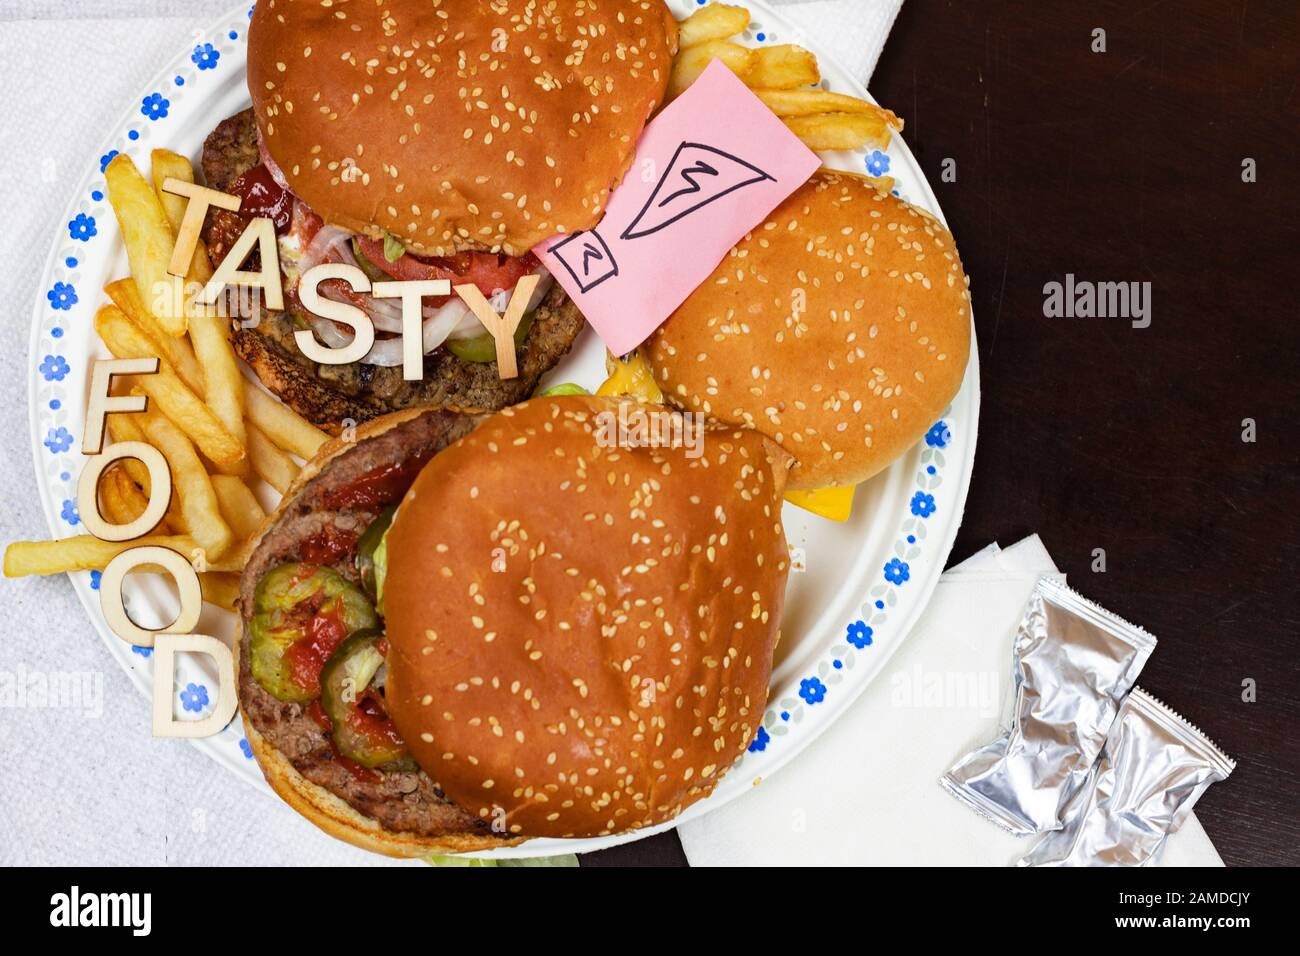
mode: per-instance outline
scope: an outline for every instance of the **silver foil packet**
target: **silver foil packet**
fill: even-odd
[[[1180,828],[1207,787],[1229,775],[1236,766],[1204,733],[1145,691],[1136,687],[1123,703],[1103,748],[1082,789],[1066,804],[1063,828],[1047,834],[1018,864],[1022,866],[1146,866],[1155,861],[1169,835]]]
[[[1157,642],[1152,635],[1088,601],[1055,580],[1041,578],[1035,586],[1018,629],[1014,647],[1014,703],[1011,726],[1000,737],[961,758],[940,780],[941,785],[977,812],[1015,834],[1026,835],[1059,828],[1064,806],[1081,786],[1103,745],[1123,698],[1129,692]]]

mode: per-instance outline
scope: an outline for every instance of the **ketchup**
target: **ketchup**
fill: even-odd
[[[226,190],[242,199],[239,216],[246,223],[255,218],[264,217],[272,219],[277,234],[284,234],[290,227],[295,197],[276,182],[265,164],[260,164],[242,173]]]
[[[335,749],[335,761],[360,782],[377,783],[382,782],[383,776],[379,771],[364,767],[339,753]]]
[[[305,710],[308,717],[326,732],[332,731],[333,727],[333,723],[330,718],[324,711],[319,698],[316,698],[309,703]]]
[[[316,565],[332,565],[340,558],[351,553],[354,549],[359,536],[356,532],[339,528],[333,525],[329,525],[311,535],[302,543],[300,553],[303,561]]]
[[[405,746],[403,739],[388,715],[382,700],[376,698],[368,689],[348,719],[348,723],[355,729],[376,742],[384,742],[401,747]]]
[[[320,674],[324,665],[349,633],[347,625],[342,618],[342,603],[338,602],[332,612],[317,611],[307,623],[305,628],[306,636],[296,641],[284,651],[283,660],[289,664],[293,681],[307,692],[318,696],[320,692]]]
[[[327,509],[354,508],[368,510],[378,509],[398,501],[403,497],[433,453],[431,449],[401,461],[379,467],[325,496],[323,506]]]

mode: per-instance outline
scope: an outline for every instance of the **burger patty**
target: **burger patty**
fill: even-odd
[[[342,762],[328,732],[309,714],[307,705],[279,700],[262,687],[251,672],[249,626],[257,583],[265,573],[282,564],[300,560],[305,542],[330,530],[358,536],[377,515],[379,508],[329,507],[330,496],[373,471],[418,456],[431,456],[474,428],[481,417],[470,413],[444,411],[417,416],[336,456],[316,475],[293,493],[250,557],[242,577],[240,599],[242,626],[239,647],[238,695],[247,721],[268,743],[286,756],[298,773],[388,829],[434,837],[468,833],[489,833],[485,824],[448,801],[424,771],[365,771]],[[331,565],[354,584],[360,582],[351,551]]]
[[[400,367],[384,367],[355,363],[344,365],[319,365],[302,354],[292,336],[302,326],[294,315],[284,312],[265,312],[256,327],[237,328],[232,336],[235,350],[249,364],[267,387],[310,421],[334,431],[347,419],[360,423],[391,411],[418,406],[453,406],[497,409],[522,401],[532,393],[540,376],[551,368],[568,352],[584,325],[584,318],[557,283],[533,314],[533,323],[518,353],[518,377],[500,380],[496,362],[478,363],[461,360],[443,347],[425,356],[423,380],[405,381]],[[253,110],[249,109],[223,120],[204,142],[201,165],[209,187],[225,190],[242,174],[260,163]],[[210,248],[219,251],[228,248],[244,226],[237,215],[223,210],[212,210],[203,234]]]

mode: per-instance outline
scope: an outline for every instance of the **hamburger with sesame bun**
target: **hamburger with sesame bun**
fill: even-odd
[[[534,837],[587,837],[626,832],[669,821],[712,789],[754,738],[765,707],[788,570],[788,553],[779,515],[790,456],[760,433],[625,400],[568,395],[536,399],[495,414],[441,409],[401,411],[361,427],[354,442],[330,442],[304,470],[256,542],[242,579],[237,669],[241,709],[252,752],[275,791],[323,830],[369,850],[403,856],[492,848]]]
[[[248,81],[252,107],[224,121],[206,140],[201,162],[208,185],[242,197],[241,211],[212,210],[204,234],[215,261],[224,257],[252,217],[268,216],[276,223],[287,307],[235,332],[235,347],[268,387],[306,417],[331,430],[402,408],[433,404],[498,408],[527,398],[539,378],[565,354],[584,325],[582,315],[529,251],[547,237],[593,227],[630,163],[643,125],[663,98],[677,42],[677,25],[661,0],[497,0],[390,0],[384,3],[263,0],[254,8],[248,43]],[[316,365],[299,351],[292,333],[308,326],[326,347],[351,342],[351,329],[306,311],[296,295],[298,278],[315,264],[335,262],[358,266],[371,281],[441,279],[474,284],[502,310],[517,281],[534,273],[542,276],[516,336],[518,377],[499,379],[492,339],[458,296],[424,299],[424,379],[405,382],[401,374],[400,304],[334,279],[321,283],[322,294],[365,310],[378,330],[375,346],[362,361],[346,366]]]
[[[931,215],[855,175],[820,170],[753,229],[654,334],[644,350],[667,401],[724,422],[756,428],[776,440],[796,459],[788,480],[791,491],[853,485],[878,473],[919,439],[957,393],[968,361],[971,323],[969,286],[950,232]]]

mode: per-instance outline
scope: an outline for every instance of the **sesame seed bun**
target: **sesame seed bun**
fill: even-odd
[[[433,458],[404,499],[389,535],[384,601],[389,652],[386,691],[390,714],[419,764],[454,803],[512,837],[605,835],[659,824],[706,795],[751,742],[764,712],[788,569],[788,551],[780,519],[788,456],[774,442],[751,430],[712,425],[692,451],[692,441],[637,447],[609,443],[620,400],[585,396],[534,400],[500,412]],[[643,412],[671,415],[663,406],[624,404],[628,422]]]
[[[791,490],[857,484],[880,471],[919,439],[957,393],[967,364],[971,322],[968,284],[951,233],[928,213],[874,187],[866,178],[821,169],[740,242],[705,281],[654,334],[646,352],[665,397],[681,407],[764,431],[798,460],[790,475]]]
[[[421,255],[446,255],[470,249],[519,255],[553,234],[591,228],[599,219],[609,192],[628,168],[643,124],[663,97],[677,43],[677,25],[661,0],[496,0],[389,0],[385,3],[317,3],[261,0],[255,8],[249,36],[248,83],[264,145],[296,194],[331,224],[376,237],[386,230]]]

